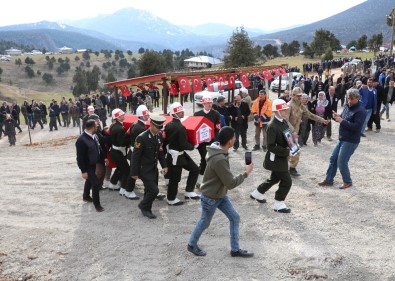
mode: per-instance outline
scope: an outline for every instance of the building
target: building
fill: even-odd
[[[197,69],[208,68],[214,65],[222,64],[223,62],[220,60],[212,57],[206,56],[196,56],[198,57],[194,57],[184,60],[185,64],[185,67],[192,69]]]
[[[64,47],[58,49],[59,51],[59,53],[64,54],[71,54],[73,53],[73,49],[65,46],[62,46]]]
[[[22,51],[14,48],[10,48],[12,49],[5,50],[6,54],[12,56],[18,56],[22,54]]]

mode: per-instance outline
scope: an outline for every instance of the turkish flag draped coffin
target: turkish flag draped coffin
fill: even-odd
[[[122,96],[125,96],[126,97],[130,96],[130,91],[128,87],[126,86],[120,86],[119,88],[122,94]]]
[[[235,84],[236,76],[235,74],[229,74],[228,81],[228,90],[230,90],[235,88]]]
[[[187,94],[191,92],[191,87],[188,78],[185,76],[181,76],[177,77],[177,78],[181,94]]]
[[[247,73],[241,72],[240,72],[239,76],[242,83],[243,83],[244,87],[248,87],[250,86],[250,82],[246,74]]]

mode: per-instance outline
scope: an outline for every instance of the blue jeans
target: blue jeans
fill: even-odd
[[[207,197],[202,194],[201,199],[202,214],[192,233],[188,244],[194,247],[196,246],[200,237],[204,230],[208,228],[210,224],[217,207],[226,215],[230,222],[230,242],[232,251],[237,251],[240,249],[239,244],[239,228],[240,216],[234,208],[231,202],[227,196],[221,199],[212,199]]]
[[[348,165],[350,158],[358,146],[358,144],[342,141],[338,141],[330,157],[330,161],[329,166],[326,173],[326,178],[325,180],[329,183],[333,183],[335,176],[337,172],[338,167],[344,183],[352,183],[352,182]]]
[[[361,130],[361,134],[364,134],[365,129],[370,118],[372,113],[372,109],[365,109],[366,115],[366,117],[363,125]]]
[[[385,112],[386,112],[386,118],[389,119],[389,110],[390,104],[391,103],[387,102],[383,105],[383,107],[380,112],[380,117],[381,119],[381,115]]]

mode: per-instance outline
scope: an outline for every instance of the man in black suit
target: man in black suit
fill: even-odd
[[[104,153],[101,148],[98,139],[96,135],[97,126],[95,120],[87,120],[84,132],[80,135],[76,142],[77,162],[82,174],[82,178],[86,180],[84,187],[83,197],[83,201],[88,202],[93,202],[94,205],[97,212],[101,212],[105,210],[100,203],[99,191],[101,186],[101,183],[96,174],[96,165],[100,163],[104,164]],[[92,188],[92,198],[90,195],[90,191]]]
[[[339,99],[338,98],[335,94],[335,86],[329,86],[328,91],[328,93],[326,93],[326,98],[329,102],[330,107],[332,112],[337,112],[338,102]],[[329,122],[326,127],[326,135],[328,140],[331,141],[332,139],[331,137],[332,133],[332,129],[331,122]]]
[[[249,107],[247,103],[243,101],[240,95],[236,95],[234,98],[234,103],[229,108],[229,112],[231,116],[231,127],[235,130],[236,138],[235,143],[234,141],[233,151],[237,151],[239,144],[239,136],[241,136],[242,147],[246,150],[248,150],[247,144],[247,137],[246,137],[248,126],[248,118],[251,112]]]

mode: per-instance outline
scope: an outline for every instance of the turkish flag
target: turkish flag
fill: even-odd
[[[124,85],[125,86],[120,86],[119,88],[122,94],[122,96],[126,96],[124,97],[130,96],[130,91],[128,87]]]
[[[149,83],[145,85],[147,86],[151,89],[154,89],[155,86],[153,84]]]
[[[214,88],[213,84],[215,79],[214,76],[208,75],[206,77],[205,75],[206,83],[206,84],[208,91],[214,92]]]
[[[217,78],[218,84],[218,90],[221,91],[221,90],[223,91],[224,90],[225,82],[226,82],[225,75],[223,74],[219,74]]]
[[[200,77],[198,76],[196,76],[191,78],[192,82],[193,91],[194,93],[202,91],[202,82]]]
[[[234,89],[235,87],[235,83],[236,75],[234,74],[229,74],[228,77],[228,90]]]
[[[170,94],[175,95],[179,94],[178,93],[178,92],[177,88],[176,83],[172,82],[171,85]]]
[[[282,75],[286,75],[287,73],[284,68],[280,68],[280,71]]]
[[[270,80],[272,80],[274,78],[272,74],[268,71],[263,71],[262,73],[264,78],[269,81]]]
[[[250,86],[250,82],[246,74],[247,73],[241,72],[240,72],[239,76],[242,83],[243,83],[244,87],[248,87]]]
[[[145,90],[144,86],[138,85],[135,86],[141,90],[141,91],[145,91]]]
[[[188,78],[185,76],[178,76],[177,78],[181,94],[186,94],[191,92],[192,91],[191,88]]]
[[[282,76],[282,73],[277,69],[273,69],[272,71],[276,74],[274,75],[281,76]]]

